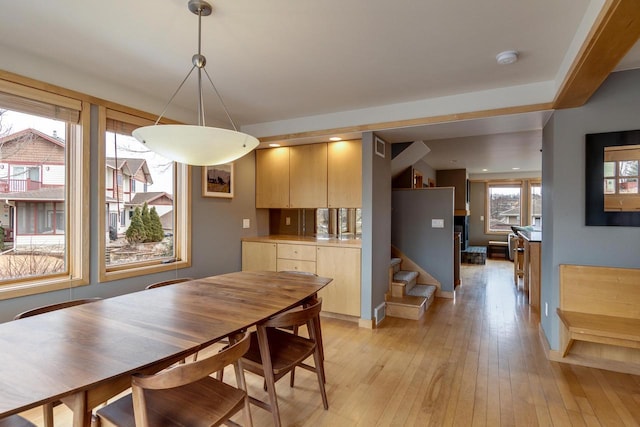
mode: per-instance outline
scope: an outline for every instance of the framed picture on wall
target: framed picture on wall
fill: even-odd
[[[234,194],[234,167],[233,163],[211,166],[202,166],[202,197],[210,197],[233,198]]]
[[[377,137],[376,136],[374,140],[375,148],[375,153],[379,156],[383,158],[385,158],[385,141]]]

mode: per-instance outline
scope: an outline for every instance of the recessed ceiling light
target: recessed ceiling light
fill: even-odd
[[[270,142],[269,147],[280,147],[281,145],[277,143],[271,143]]]
[[[459,161],[455,159],[451,159],[453,160],[450,160],[450,163],[454,164],[458,162]]]
[[[485,168],[486,169],[482,169],[483,172],[487,172],[489,170]]]
[[[517,51],[509,50],[511,51],[504,51],[500,53],[496,56],[497,63],[501,65],[505,65],[515,63],[518,59],[518,55],[519,55]]]
[[[332,137],[331,136],[330,141],[340,141],[343,139],[340,137]]]
[[[518,167],[513,167],[512,170],[520,170],[520,168]]]

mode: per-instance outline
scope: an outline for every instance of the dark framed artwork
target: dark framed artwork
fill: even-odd
[[[234,179],[233,172],[234,170],[233,163],[212,166],[202,166],[202,197],[211,197],[234,198]]]
[[[629,151],[636,145],[640,145],[640,130],[633,130],[591,134],[586,134],[585,157],[585,226],[629,226],[640,227],[640,210],[621,208],[617,210],[607,203],[605,208],[605,198],[616,192],[616,186],[621,186],[631,179],[618,176],[616,171],[619,167],[618,163],[609,161],[611,157],[616,158],[612,153],[618,151]],[[630,190],[637,192],[637,164],[636,162],[635,189]],[[634,195],[626,194],[627,200]],[[640,200],[640,194],[637,194],[636,200]],[[608,176],[614,171],[612,178]],[[630,192],[626,189],[621,192]]]

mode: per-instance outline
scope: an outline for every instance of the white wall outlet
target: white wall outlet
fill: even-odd
[[[250,228],[250,219],[243,219],[243,221],[242,225],[244,229],[246,229]]]
[[[545,302],[545,317],[548,317],[548,304],[549,303]]]
[[[484,221],[484,217],[482,214],[480,217],[480,221]]]
[[[444,219],[432,219],[432,228],[444,228]]]
[[[287,226],[291,225],[291,221],[290,217],[286,216],[288,217],[285,217],[285,225],[287,225]]]

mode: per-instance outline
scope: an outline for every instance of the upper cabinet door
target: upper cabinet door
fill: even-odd
[[[327,144],[322,143],[318,144],[302,145],[289,147],[290,151],[290,183],[289,187],[290,191],[290,208],[321,208],[327,206]]]
[[[351,141],[344,141],[332,142],[328,144],[328,208],[360,208],[362,205],[362,145],[360,140],[355,140]]]
[[[288,147],[256,150],[256,208],[288,208],[290,204],[289,185],[289,166],[290,160]]]

